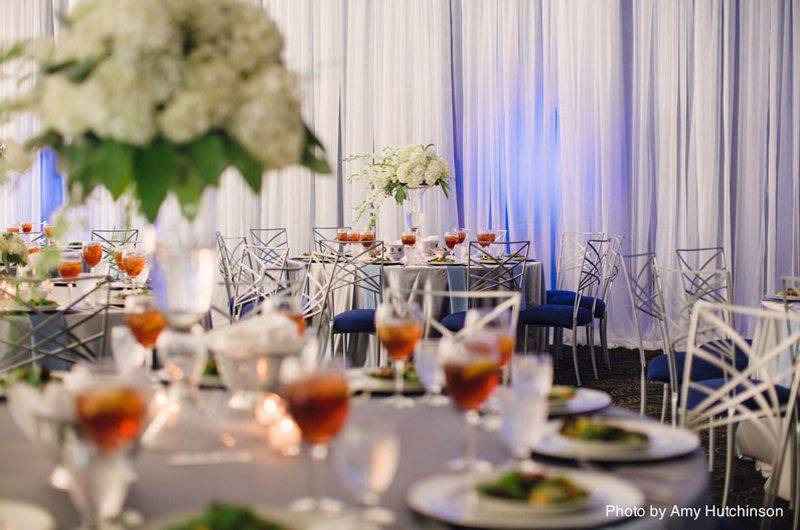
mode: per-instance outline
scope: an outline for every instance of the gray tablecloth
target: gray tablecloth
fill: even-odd
[[[284,458],[266,450],[256,453],[254,461],[246,464],[223,464],[187,467],[170,467],[162,455],[145,452],[140,455],[137,466],[140,477],[129,497],[128,506],[141,512],[147,520],[159,519],[169,515],[199,509],[217,499],[252,505],[280,506],[307,494],[306,457]],[[415,481],[443,471],[445,462],[460,454],[463,436],[463,417],[450,407],[432,408],[423,406],[400,411],[385,407],[375,399],[353,405],[350,421],[382,421],[393,425],[401,440],[401,460],[397,476],[383,498],[382,504],[396,512],[398,519],[391,529],[442,528],[412,513],[405,505],[405,494]],[[0,410],[0,496],[37,503],[50,510],[63,530],[76,527],[78,517],[66,494],[49,488],[46,481],[50,468],[45,459],[33,445],[25,441],[12,422],[7,407],[3,405]],[[686,457],[655,464],[618,466],[607,469],[640,485],[650,501],[671,506],[701,506],[707,502],[708,476],[703,455],[698,451]],[[696,522],[685,519],[662,521],[650,519],[632,519],[615,527],[621,528],[708,528],[708,521],[702,518]],[[479,455],[499,465],[509,458],[497,433],[481,432],[479,438]],[[328,494],[351,504],[355,502],[342,487],[335,474],[330,471],[328,481]],[[610,414],[627,414],[614,408]]]

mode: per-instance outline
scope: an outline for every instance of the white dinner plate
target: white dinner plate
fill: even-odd
[[[784,298],[782,294],[774,293],[776,294],[767,294],[764,298],[764,300],[778,302],[783,302]],[[800,302],[800,296],[796,295],[792,295],[787,297],[787,302]]]
[[[217,375],[204,375],[201,376],[199,384],[200,387],[211,388],[225,388],[221,376]],[[164,383],[169,383],[173,380],[165,369],[161,369],[156,372],[156,374],[159,380]]]
[[[56,526],[55,520],[46,510],[36,505],[20,501],[9,499],[0,499],[0,528],[4,528],[26,530],[54,530]]]
[[[488,503],[482,500],[475,490],[477,484],[495,476],[491,474],[463,474],[455,473],[436,475],[421,480],[412,485],[407,494],[407,503],[411,509],[427,517],[446,523],[470,528],[501,529],[573,529],[607,525],[624,518],[620,515],[606,514],[606,505],[612,505],[624,509],[643,505],[645,500],[641,490],[631,483],[610,474],[566,468],[548,467],[547,472],[552,475],[564,476],[571,479],[590,492],[588,505],[571,511],[537,512],[534,516],[528,510],[516,508],[504,508],[502,504]]]
[[[591,413],[603,409],[611,404],[611,398],[609,394],[600,390],[584,388],[577,388],[575,396],[569,399],[556,401],[552,400],[549,403],[549,412],[550,416],[560,416]]]
[[[550,422],[548,432],[533,451],[539,455],[556,458],[589,460],[599,462],[632,462],[655,461],[679,457],[695,451],[701,444],[698,436],[686,430],[646,420],[609,417],[603,418],[604,422],[633,431],[648,435],[648,445],[634,449],[625,444],[581,441],[571,439],[560,434],[561,420]]]
[[[287,509],[275,508],[270,507],[266,508],[257,507],[252,510],[265,520],[283,525],[294,530],[312,530],[315,524],[323,520],[320,515],[316,515],[308,513],[293,512]],[[162,530],[171,526],[175,525],[200,514],[203,510],[192,511],[159,519],[147,525],[144,530]]]
[[[364,369],[360,368],[356,368],[347,370],[346,375],[350,389],[356,391],[382,393],[394,393],[395,388],[393,379],[385,379],[369,376],[364,373]],[[403,393],[420,393],[424,392],[424,387],[421,382],[411,383],[403,380]]]

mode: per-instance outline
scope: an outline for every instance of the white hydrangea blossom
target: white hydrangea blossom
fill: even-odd
[[[146,145],[159,135],[177,143],[188,142],[216,129],[228,132],[268,168],[279,168],[298,161],[305,141],[296,83],[281,61],[284,41],[275,23],[264,10],[244,0],[82,0],[69,15],[70,23],[59,36],[55,46],[40,45],[37,56],[53,65],[74,64],[75,68],[45,76],[40,86],[38,108],[44,130],[52,129],[67,138],[76,138],[91,131],[98,136],[138,146]],[[85,75],[74,73],[84,67]]]
[[[450,177],[449,164],[437,154],[434,146],[409,145],[395,149],[386,148],[377,153],[365,153],[348,158],[344,161],[372,159],[371,163],[349,177],[349,181],[357,181],[365,184],[367,195],[364,201],[355,208],[356,222],[366,213],[371,211],[373,216],[387,197],[394,196],[401,203],[406,189],[425,186],[442,188],[446,194],[449,190],[448,182]],[[400,187],[404,192],[400,195],[396,194]]]
[[[16,142],[5,140],[0,142],[0,185],[6,184],[9,172],[23,173],[31,166],[31,159],[24,147]]]

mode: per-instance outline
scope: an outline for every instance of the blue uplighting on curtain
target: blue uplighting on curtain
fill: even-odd
[[[45,148],[40,153],[40,174],[41,196],[40,200],[41,220],[48,220],[53,212],[63,204],[63,182],[62,175],[58,172],[57,157],[57,153],[53,150],[49,148]]]

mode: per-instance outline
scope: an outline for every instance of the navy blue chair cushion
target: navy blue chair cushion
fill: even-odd
[[[336,315],[333,320],[333,328],[335,332],[342,333],[371,332],[375,331],[375,309],[356,309],[343,312]]]
[[[573,291],[565,290],[548,290],[546,293],[546,303],[549,305],[566,305],[573,306],[577,294]],[[598,299],[594,308],[594,314],[595,318],[602,318],[605,313],[606,307],[605,303],[602,299]],[[581,296],[580,306],[591,311],[595,298],[588,296]]]
[[[687,406],[690,410],[695,408],[712,393],[725,385],[725,379],[722,378],[700,381],[698,384],[709,389],[709,392],[695,388],[689,388],[687,395]],[[783,405],[789,402],[790,389],[780,385],[775,385],[775,391],[778,402]],[[744,406],[752,410],[758,409],[759,407],[754,397],[751,397],[743,402]],[[762,393],[768,404],[772,405],[772,401],[768,389],[764,389]],[[744,392],[748,389],[743,383],[735,387],[734,393]],[[757,384],[761,382],[755,379],[751,379],[752,384]]]
[[[240,317],[244,317],[255,308],[264,301],[264,297],[252,295],[249,300],[238,300],[234,297],[229,297],[229,311],[231,315],[238,309]]]
[[[559,327],[571,329],[573,326],[573,307],[564,305],[544,305],[540,306],[533,306],[520,311],[519,318],[519,325],[524,326],[540,326]],[[592,316],[589,310],[579,306],[577,316],[577,326],[583,326],[592,322]]]
[[[695,357],[692,361],[691,381],[699,381],[720,378],[724,376],[722,369],[705,360]],[[668,358],[666,354],[662,354],[655,357],[648,363],[646,373],[647,380],[652,381],[670,383],[669,374]],[[735,349],[735,365],[738,371],[746,368],[748,363],[748,358],[745,352],[737,346]],[[683,379],[686,356],[686,352],[676,352],[675,355],[677,376],[679,381]],[[711,341],[707,344],[713,345],[724,339],[715,341]],[[718,355],[718,351],[711,350],[703,348]]]
[[[463,329],[466,315],[466,311],[461,311],[446,316],[441,320],[441,324],[450,331],[457,332]]]

